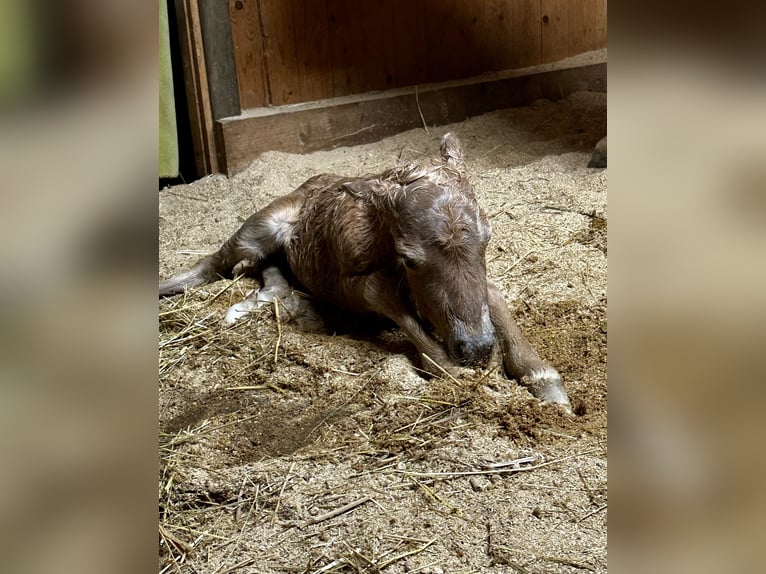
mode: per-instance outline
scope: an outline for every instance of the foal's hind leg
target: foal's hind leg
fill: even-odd
[[[264,268],[262,273],[263,279],[263,287],[255,290],[243,300],[233,305],[228,309],[223,322],[231,324],[248,315],[253,311],[273,302],[276,299],[286,302],[292,295],[292,290],[288,283],[276,265]]]
[[[277,265],[269,265],[262,270],[263,287],[253,291],[243,300],[233,305],[228,309],[224,319],[224,323],[231,324],[242,318],[246,317],[254,311],[270,304],[279,305],[278,313],[282,313],[281,320],[286,323],[294,323],[301,331],[313,333],[323,333],[328,332],[328,326],[323,317],[315,308],[312,300],[293,290]]]
[[[504,297],[498,287],[489,281],[488,288],[490,315],[501,347],[504,366],[509,375],[515,378],[523,385],[527,387],[532,394],[543,402],[560,404],[571,412],[571,407],[559,373],[541,358],[521,333],[512,316]]]
[[[218,251],[199,260],[191,270],[182,272],[161,283],[159,287],[160,297],[183,292],[185,289],[214,281],[220,276],[229,276],[237,263],[246,259],[256,264],[282,250],[292,235],[294,226],[299,214],[305,192],[300,188],[294,192],[278,199],[249,217],[235,234],[226,241]]]

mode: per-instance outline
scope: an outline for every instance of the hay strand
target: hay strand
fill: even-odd
[[[456,384],[460,385],[460,382],[454,377],[446,370],[428,355],[422,352],[421,356],[431,364],[436,367],[439,371],[441,373],[446,377]]]
[[[418,548],[399,554],[383,562],[378,565],[379,570],[383,570],[385,568],[395,563],[412,556],[419,554],[436,542],[437,538],[433,538]]]
[[[278,359],[278,354],[282,336],[282,328],[279,308],[280,306],[280,299],[277,297],[275,297],[273,302],[276,321],[277,331],[277,339],[275,344],[274,355],[274,363],[276,366]]]
[[[420,105],[419,98],[418,86],[416,84],[414,87],[415,97],[417,109],[423,125],[425,133],[429,134],[429,130]]]
[[[273,528],[278,513],[283,495],[288,482],[289,482],[292,477],[291,475],[295,466],[295,461],[293,461],[290,466],[287,474],[282,484],[275,507],[271,519],[270,524]]]
[[[373,499],[368,496],[364,497],[328,512],[309,519],[300,525],[300,529],[312,525],[334,518],[352,510]]]

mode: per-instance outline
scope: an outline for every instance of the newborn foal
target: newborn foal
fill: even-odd
[[[160,284],[160,296],[165,296],[230,275],[235,266],[245,259],[264,266],[275,257],[284,258],[292,275],[312,297],[355,313],[382,315],[392,320],[402,328],[417,349],[445,369],[454,373],[458,364],[485,363],[499,344],[506,372],[527,387],[541,401],[561,404],[569,411],[569,401],[558,372],[541,359],[516,326],[500,290],[486,276],[485,249],[492,233],[488,218],[478,204],[467,176],[460,141],[450,132],[442,138],[440,158],[431,166],[409,165],[374,175],[352,178],[328,174],[314,176],[290,194],[277,199],[248,218],[238,231],[216,252],[200,260],[191,270],[178,274]],[[265,288],[234,308],[233,316],[253,308],[275,295],[282,297],[289,288],[274,266],[264,269]],[[423,367],[433,373],[435,368],[426,361]]]

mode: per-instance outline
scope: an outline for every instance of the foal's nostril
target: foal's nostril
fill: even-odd
[[[475,355],[475,360],[478,362],[483,362],[489,359],[493,349],[494,344],[494,340],[484,340],[480,341],[476,348]]]
[[[453,345],[453,358],[463,364],[470,363],[477,363],[485,361],[490,357],[493,347],[494,339],[482,338],[484,339],[468,339],[455,341]]]
[[[466,361],[470,355],[470,343],[466,340],[458,340],[454,346],[455,358],[462,362]]]

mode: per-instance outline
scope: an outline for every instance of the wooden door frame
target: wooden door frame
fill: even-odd
[[[173,0],[177,18],[185,88],[189,112],[189,119],[195,165],[198,177],[222,171],[220,166],[225,163],[220,155],[221,145],[217,138],[216,120],[240,114],[240,106],[229,15],[229,3],[218,0]]]

